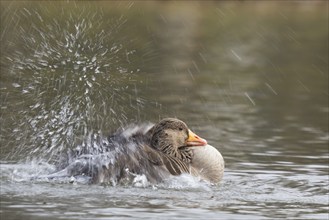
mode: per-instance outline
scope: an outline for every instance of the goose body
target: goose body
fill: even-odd
[[[111,182],[116,184],[128,181],[129,183],[138,175],[144,175],[149,183],[158,183],[168,178],[173,175],[176,176],[184,173],[188,173],[201,179],[213,183],[218,183],[222,178],[224,170],[224,162],[223,158],[217,149],[207,144],[207,142],[189,130],[186,124],[178,119],[167,118],[154,125],[132,126],[119,130],[109,137],[107,141],[102,147],[102,152],[95,154],[96,153],[88,154],[85,152],[78,154],[67,167],[57,173],[61,175],[74,176],[83,175],[91,177],[91,183]]]
[[[193,152],[194,156],[190,166],[191,166],[191,174],[209,182],[214,183],[218,183],[222,179],[224,172],[224,160],[221,154],[217,149],[210,145],[207,145],[203,147],[195,147],[193,148]]]

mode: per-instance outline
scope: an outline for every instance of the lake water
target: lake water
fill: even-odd
[[[1,1],[1,139],[0,176],[1,192],[1,219],[151,219],[328,219],[329,208],[328,91],[328,1],[306,1],[288,2],[277,1],[253,2],[236,1],[232,2],[111,2],[21,2]],[[41,180],[30,180],[31,176],[54,172],[53,160],[58,153],[81,144],[89,146],[94,137],[105,136],[127,124],[149,121],[156,122],[163,117],[176,117],[185,121],[189,127],[221,152],[226,164],[224,178],[218,186],[211,186],[187,175],[171,179],[161,184],[142,186],[134,185],[122,186],[90,185],[77,181],[71,185],[69,178],[61,181]]]

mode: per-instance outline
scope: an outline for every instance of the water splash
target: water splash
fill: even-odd
[[[102,138],[102,131],[113,127],[122,126],[127,123],[127,113],[129,109],[122,104],[132,99],[137,99],[131,91],[132,85],[136,83],[132,74],[140,70],[135,70],[128,57],[136,51],[128,46],[129,40],[123,38],[120,32],[124,26],[126,21],[122,16],[111,20],[104,18],[104,13],[89,13],[86,7],[81,11],[67,9],[63,6],[60,17],[48,16],[49,8],[45,7],[32,9],[23,8],[16,11],[13,17],[16,21],[18,33],[10,43],[21,49],[5,55],[9,65],[11,86],[15,89],[16,94],[9,94],[9,98],[16,100],[15,106],[5,106],[9,111],[19,105],[19,117],[10,120],[14,125],[14,129],[1,128],[10,138],[7,144],[11,144],[13,149],[8,158],[20,158],[23,154],[25,159],[39,157],[49,161],[53,160],[60,152],[77,145],[94,148],[97,141]],[[138,109],[143,108],[143,103],[136,101],[130,105]]]

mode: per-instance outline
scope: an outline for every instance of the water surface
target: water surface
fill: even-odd
[[[275,219],[328,219],[329,191],[328,162],[328,17],[328,2],[220,2],[216,3],[182,2],[46,2],[19,2],[1,1],[1,8],[1,168],[1,217],[5,219],[77,219],[138,218]],[[226,164],[224,179],[218,186],[212,186],[188,176],[172,179],[162,184],[141,187],[136,185],[120,186],[87,185],[81,182],[59,181],[30,181],[30,176],[52,172],[54,159],[58,153],[81,144],[87,147],[96,139],[107,135],[124,125],[147,121],[155,122],[164,117],[178,117],[223,154]]]

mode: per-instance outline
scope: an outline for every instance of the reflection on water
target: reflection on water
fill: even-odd
[[[328,21],[327,2],[299,2],[279,4],[275,2],[243,3],[205,3],[163,2],[159,3],[125,2],[98,3],[48,2],[1,2],[1,166],[1,215],[7,219],[70,218],[88,218],[127,217],[154,218],[166,216],[175,217],[253,219],[275,218],[328,219],[328,166]],[[171,182],[146,188],[89,186],[82,183],[28,181],[29,175],[52,172],[52,159],[60,151],[82,144],[88,148],[99,137],[106,135],[120,126],[137,121],[154,121],[167,116],[175,116],[187,122],[189,126],[222,152],[227,167],[223,182],[218,187],[204,185],[192,179]]]

